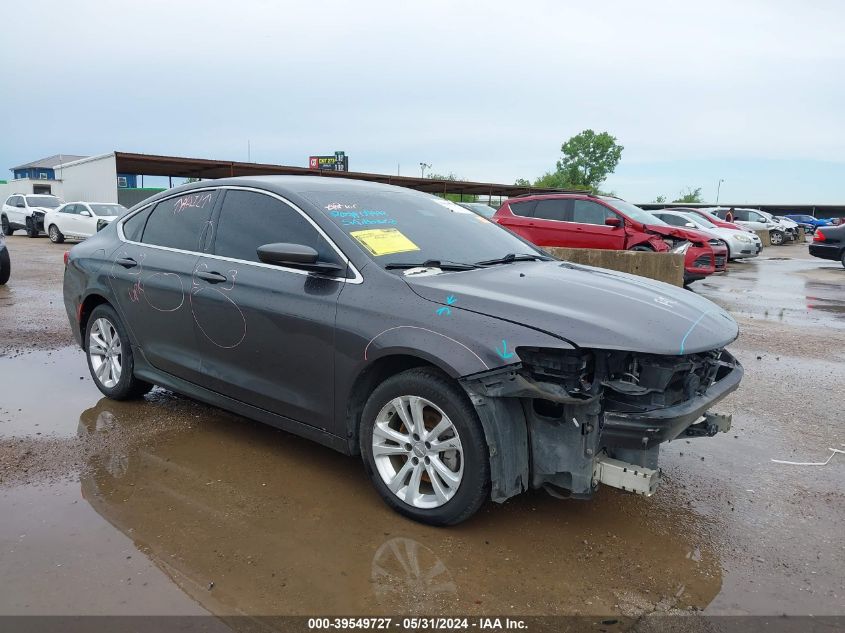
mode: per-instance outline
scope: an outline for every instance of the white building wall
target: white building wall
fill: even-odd
[[[104,154],[59,165],[55,169],[56,178],[62,181],[63,198],[68,202],[75,201],[118,203],[116,161],[114,153]]]
[[[64,189],[62,181],[50,180],[31,179],[27,178],[25,179],[17,179],[9,181],[6,183],[0,183],[0,202],[4,201],[9,196],[13,194],[34,194],[33,185],[49,185],[51,188],[51,194],[64,199]]]

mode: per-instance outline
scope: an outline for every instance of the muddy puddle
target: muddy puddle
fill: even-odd
[[[84,355],[72,348],[0,359],[0,370],[15,383],[3,400],[0,485],[2,570],[18,579],[15,592],[0,592],[0,612],[130,613],[139,601],[107,587],[144,587],[142,594],[172,590],[215,614],[356,614],[403,613],[638,614],[658,608],[705,608],[721,589],[721,564],[702,535],[704,519],[686,504],[664,504],[606,489],[591,503],[555,500],[543,493],[526,494],[501,506],[489,505],[470,521],[452,529],[437,529],[410,522],[387,509],[372,489],[359,462],[299,438],[157,389],[140,402],[114,402],[101,397],[84,373]],[[192,612],[175,597],[162,601],[162,611]],[[101,587],[96,600],[88,596],[92,585]]]
[[[731,262],[728,273],[692,284],[692,289],[728,309],[735,315],[775,321],[793,325],[824,327],[845,331],[845,268],[815,259],[767,259],[762,261]]]

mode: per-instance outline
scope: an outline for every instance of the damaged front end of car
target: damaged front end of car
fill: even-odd
[[[681,355],[660,355],[617,350],[517,347],[520,363],[462,378],[461,383],[469,395],[482,421],[490,451],[493,500],[500,502],[529,488],[543,488],[557,497],[590,498],[601,483],[641,494],[652,495],[659,481],[658,458],[660,444],[682,436],[710,436],[730,428],[730,418],[707,410],[739,386],[743,373],[741,365],[724,349]]]

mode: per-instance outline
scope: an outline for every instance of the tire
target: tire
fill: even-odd
[[[770,238],[771,244],[777,246],[783,244],[784,238],[784,234],[779,231],[771,231],[770,234]]]
[[[638,245],[636,246],[635,246],[630,249],[631,251],[648,252],[653,252],[653,249],[651,247],[644,245]]]
[[[844,248],[840,255],[840,261],[844,269],[845,267],[845,250]]]
[[[31,238],[36,238],[39,236],[39,232],[31,218],[27,218],[26,223],[26,229],[27,235]]]
[[[9,224],[7,216],[3,215],[0,219],[0,225],[2,228],[2,233],[6,236],[11,236],[14,231]]]
[[[60,244],[64,242],[65,238],[64,236],[55,224],[50,224],[48,231],[48,235],[52,243]]]
[[[420,522],[438,526],[452,525],[462,522],[474,514],[489,496],[490,477],[489,454],[483,430],[474,408],[465,392],[453,381],[435,368],[417,368],[405,371],[384,381],[369,397],[363,411],[359,433],[360,448],[365,468],[374,486],[388,506],[401,514]],[[409,430],[400,419],[399,406],[403,409],[407,418],[413,420],[412,401],[424,406],[417,408],[419,425],[412,423],[413,431]],[[438,452],[430,443],[439,439],[441,444],[450,448]],[[397,493],[387,483],[392,479],[397,482]]]
[[[98,389],[106,396],[115,400],[124,400],[138,398],[150,391],[153,385],[134,377],[134,359],[130,342],[125,329],[115,310],[109,304],[101,304],[94,309],[87,322],[84,340],[84,345],[90,373]],[[92,347],[92,332],[96,337]],[[114,337],[119,341],[111,344]],[[106,353],[98,354],[99,349]]]
[[[0,285],[4,285],[9,281],[11,269],[10,260],[10,256],[7,248],[3,248],[0,252]]]

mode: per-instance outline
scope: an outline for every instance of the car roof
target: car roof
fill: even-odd
[[[264,176],[249,176],[231,177],[192,182],[167,189],[141,201],[132,207],[131,211],[156,202],[162,199],[200,189],[231,186],[252,187],[277,194],[301,205],[316,206],[305,194],[321,191],[340,194],[389,193],[409,193],[427,197],[434,195],[423,192],[398,186],[343,177],[304,176],[288,175],[268,175]]]

